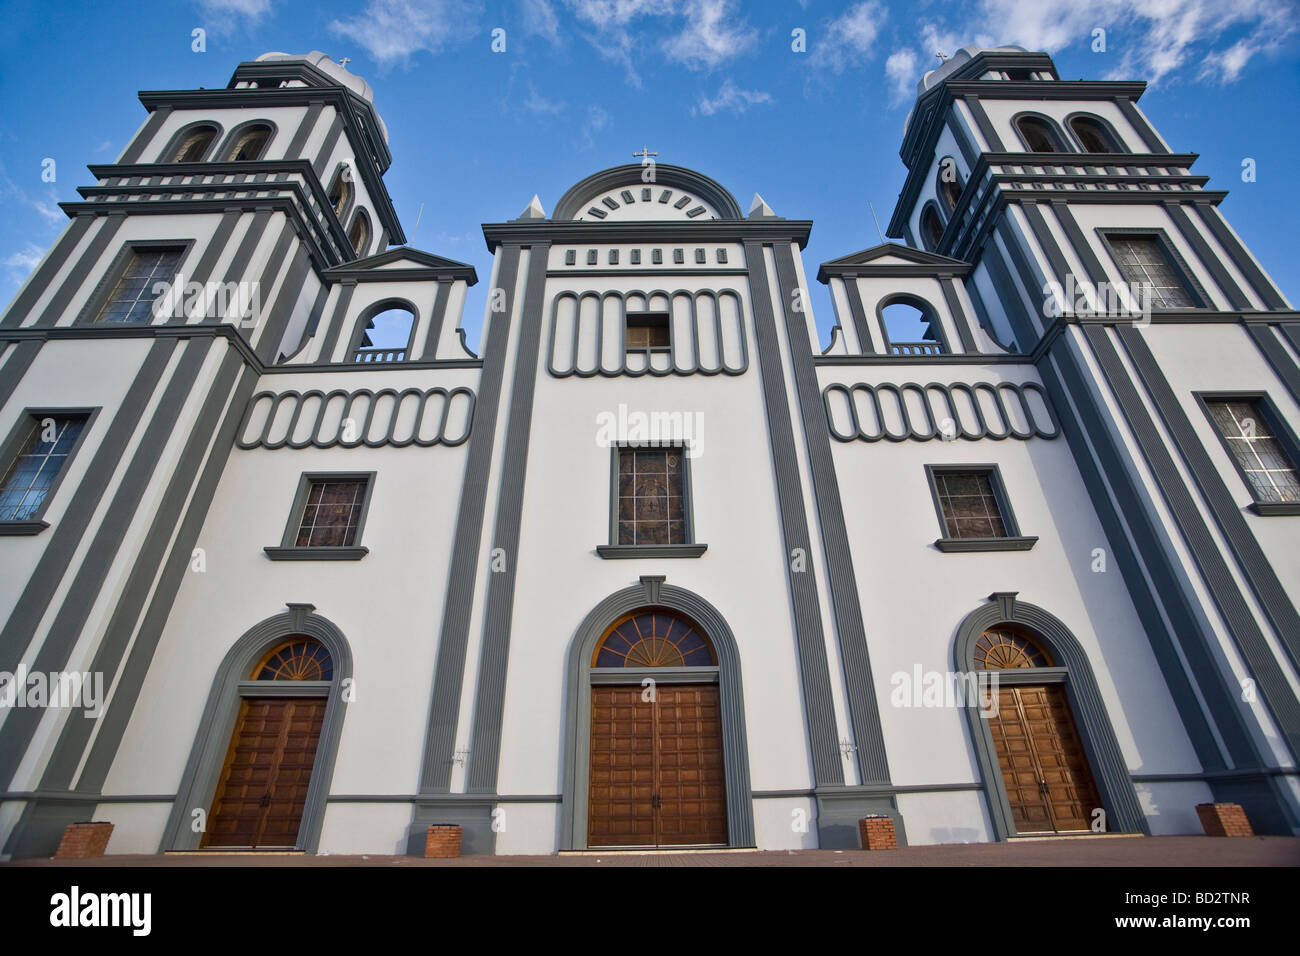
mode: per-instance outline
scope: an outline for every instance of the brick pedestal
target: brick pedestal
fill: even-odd
[[[886,815],[864,817],[859,820],[859,832],[862,848],[868,850],[897,849],[897,843],[893,819]]]
[[[425,858],[455,858],[460,856],[462,833],[460,825],[430,825],[428,830],[426,839]]]
[[[1206,835],[1225,837],[1252,837],[1254,833],[1241,805],[1233,803],[1197,804],[1196,809]]]
[[[82,859],[103,857],[115,825],[109,822],[87,822],[67,825],[54,859]]]

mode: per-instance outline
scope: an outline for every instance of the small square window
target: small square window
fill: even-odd
[[[1297,473],[1294,438],[1284,428],[1263,397],[1214,397],[1202,399],[1220,438],[1250,490],[1255,503],[1252,509],[1259,513],[1300,514],[1300,477]]]
[[[155,306],[161,299],[154,286],[161,282],[169,285],[174,280],[184,252],[184,247],[158,247],[154,248],[139,248],[131,250],[119,278],[96,316],[95,322],[121,324],[148,324],[152,321]]]
[[[626,319],[626,346],[628,351],[657,351],[670,349],[671,339],[668,313],[648,313],[628,313]]]
[[[373,473],[321,473],[303,475],[281,546],[265,548],[267,555],[276,560],[293,559],[359,559],[369,552],[360,542],[373,484]]]
[[[611,498],[610,544],[597,547],[597,553],[606,558],[641,557],[699,557],[707,547],[694,541],[688,457],[684,445],[624,446],[613,448],[613,480]]]
[[[0,525],[8,525],[0,533],[37,533],[47,526],[41,518],[79,443],[90,417],[89,411],[53,412],[29,411],[20,422],[8,445],[0,491]]]
[[[987,465],[973,466],[926,466],[934,502],[944,536],[934,543],[941,551],[1003,550],[1028,550],[1037,539],[1021,536],[996,467]]]

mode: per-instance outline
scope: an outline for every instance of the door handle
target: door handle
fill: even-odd
[[[269,791],[263,794],[259,801],[258,806],[264,808],[269,806],[271,801],[271,795]]]
[[[661,809],[661,799],[659,795],[652,796],[651,805],[652,809]]]

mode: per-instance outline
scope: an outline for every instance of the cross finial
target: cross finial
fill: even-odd
[[[347,64],[352,61],[350,57],[345,57],[340,60],[340,65],[346,68]]]
[[[651,156],[658,156],[658,152],[650,152],[647,147],[643,146],[641,153],[633,153],[634,158],[640,158],[643,160],[643,164],[646,159]]]
[[[945,53],[941,52],[936,52],[936,56],[942,61],[946,61],[948,57]]]

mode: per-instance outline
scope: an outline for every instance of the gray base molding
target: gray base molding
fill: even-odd
[[[596,553],[601,557],[607,559],[659,558],[691,558],[700,557],[707,548],[707,544],[673,544],[671,545],[601,545],[596,547]]]
[[[944,552],[981,552],[1004,551],[1026,551],[1031,549],[1038,540],[1038,536],[1014,536],[1010,537],[952,538],[939,538],[933,543],[937,549]]]
[[[816,790],[818,845],[820,849],[861,849],[858,821],[868,815],[887,814],[893,820],[898,847],[907,846],[905,828],[893,795],[880,792],[874,788],[836,787],[821,787]]]
[[[3,850],[6,855],[13,859],[52,857],[58,848],[65,828],[70,824],[92,820],[99,801],[98,796],[92,795],[85,799],[76,799],[37,797],[27,804]]]
[[[495,833],[492,828],[494,810],[497,804],[497,797],[492,794],[459,794],[429,795],[420,795],[416,803],[408,836],[407,855],[420,857],[424,856],[428,826],[434,825],[458,825],[462,828],[461,856],[495,854]]]

